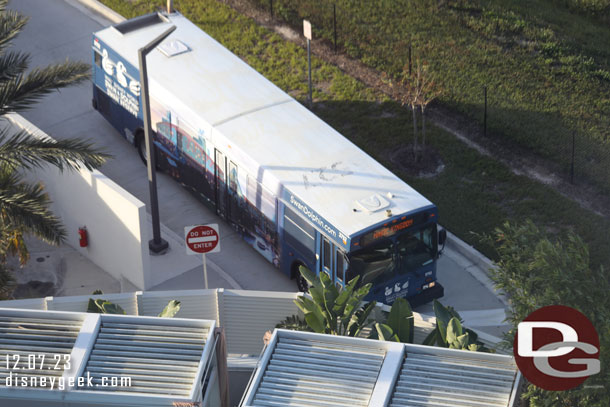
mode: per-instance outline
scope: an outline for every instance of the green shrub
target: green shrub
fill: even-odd
[[[551,392],[540,389],[530,384],[523,397],[528,399],[531,407],[564,406],[598,407],[610,405],[610,327],[610,279],[602,267],[590,267],[588,248],[580,237],[572,233],[552,239],[547,232],[540,229],[532,221],[519,225],[506,223],[484,239],[494,244],[498,254],[497,269],[491,271],[493,280],[497,288],[507,293],[512,305],[507,318],[513,327],[507,336],[507,347],[512,345],[518,323],[524,320],[530,313],[543,306],[559,304],[574,308],[586,315],[596,328],[600,339],[600,352],[601,372],[587,379],[581,387],[566,392]]]

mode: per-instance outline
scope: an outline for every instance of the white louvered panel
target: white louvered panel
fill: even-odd
[[[420,351],[408,351],[392,396],[390,407],[422,407],[426,406],[443,407],[504,407],[508,406],[510,397],[516,374],[516,367],[512,359],[494,356],[487,359],[468,357],[473,354],[469,352],[455,352],[451,355],[441,354],[432,350],[428,353]]]
[[[11,308],[22,309],[43,310],[47,310],[46,303],[46,298],[36,298],[34,299],[30,299],[10,300],[0,301],[0,308]]]
[[[237,354],[247,354],[258,355],[263,347],[262,339],[266,331],[273,331],[277,324],[287,317],[300,312],[294,302],[295,294],[255,292],[248,292],[236,290],[225,290],[221,304],[222,309],[220,325],[225,328],[227,340],[228,353]]]
[[[177,300],[181,302],[179,311],[176,317],[181,318],[198,319],[217,320],[216,290],[191,290],[191,291],[161,292],[143,292],[138,297],[138,305],[139,315],[146,316],[157,316],[171,300]]]
[[[285,406],[367,406],[384,359],[385,350],[377,347],[303,339],[280,337],[265,370],[262,380],[256,391],[252,405],[258,407]]]
[[[127,315],[137,315],[137,305],[135,295],[134,293],[122,293],[120,294],[108,294],[84,296],[62,297],[53,297],[47,304],[48,310],[80,312],[86,312],[88,307],[89,299],[105,299],[120,306],[124,310]]]
[[[0,388],[6,386],[6,379],[12,371],[14,377],[27,377],[30,384],[29,377],[61,377],[64,372],[64,364],[68,361],[83,321],[83,317],[77,317],[61,319],[55,318],[42,318],[0,315],[0,374]],[[29,369],[28,357],[35,362],[34,369]],[[7,354],[10,362],[7,369],[6,362]]]
[[[103,321],[85,369],[93,378],[93,383],[102,383],[102,377],[131,377],[131,387],[96,387],[96,391],[114,391],[188,397],[194,385],[208,332],[208,328],[198,327],[190,327],[129,321],[124,323]]]

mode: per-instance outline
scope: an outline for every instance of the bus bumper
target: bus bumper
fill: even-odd
[[[444,288],[440,283],[436,282],[435,286],[431,288],[424,290],[419,294],[408,298],[409,302],[412,308],[422,305],[431,301],[434,299],[440,298],[444,296]]]

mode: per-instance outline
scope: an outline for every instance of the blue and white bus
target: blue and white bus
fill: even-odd
[[[177,29],[147,57],[152,123],[158,166],[194,191],[222,217],[236,227],[250,245],[284,273],[296,279],[299,289],[306,289],[306,283],[297,272],[302,264],[318,273],[326,271],[339,286],[359,274],[361,283],[373,283],[369,299],[391,304],[396,297],[406,297],[415,305],[443,296],[443,288],[436,280],[436,263],[446,233],[437,229],[438,209],[428,200],[176,11],[170,14],[153,13],[106,28],[93,34],[93,105],[145,158],[138,64],[138,50],[173,24]]]

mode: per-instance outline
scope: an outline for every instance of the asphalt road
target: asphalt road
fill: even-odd
[[[136,152],[91,105],[91,83],[67,89],[49,96],[22,115],[56,139],[75,137],[90,139],[115,157],[99,170],[146,204],[149,200],[146,171]],[[222,252],[213,255],[213,261],[245,289],[295,291],[295,284],[273,267],[260,255],[242,241],[238,234],[167,175],[158,174],[158,187],[161,222],[179,235],[183,235],[184,226],[205,223],[220,223]],[[13,43],[15,48],[31,54],[31,67],[42,66],[67,59],[86,61],[91,61],[91,33],[110,23],[102,17],[80,5],[77,0],[14,0],[9,2],[9,8],[14,9],[30,17],[29,23]],[[477,267],[455,252],[447,250],[438,263],[439,280],[445,287],[445,296],[441,301],[461,311],[500,310],[505,307],[490,289],[474,278],[470,270]],[[185,289],[198,287],[192,282],[201,280],[201,268],[196,268],[169,282],[167,287]],[[484,322],[489,326],[488,332],[499,333],[493,323]],[[417,308],[421,312],[431,312],[430,304]]]

